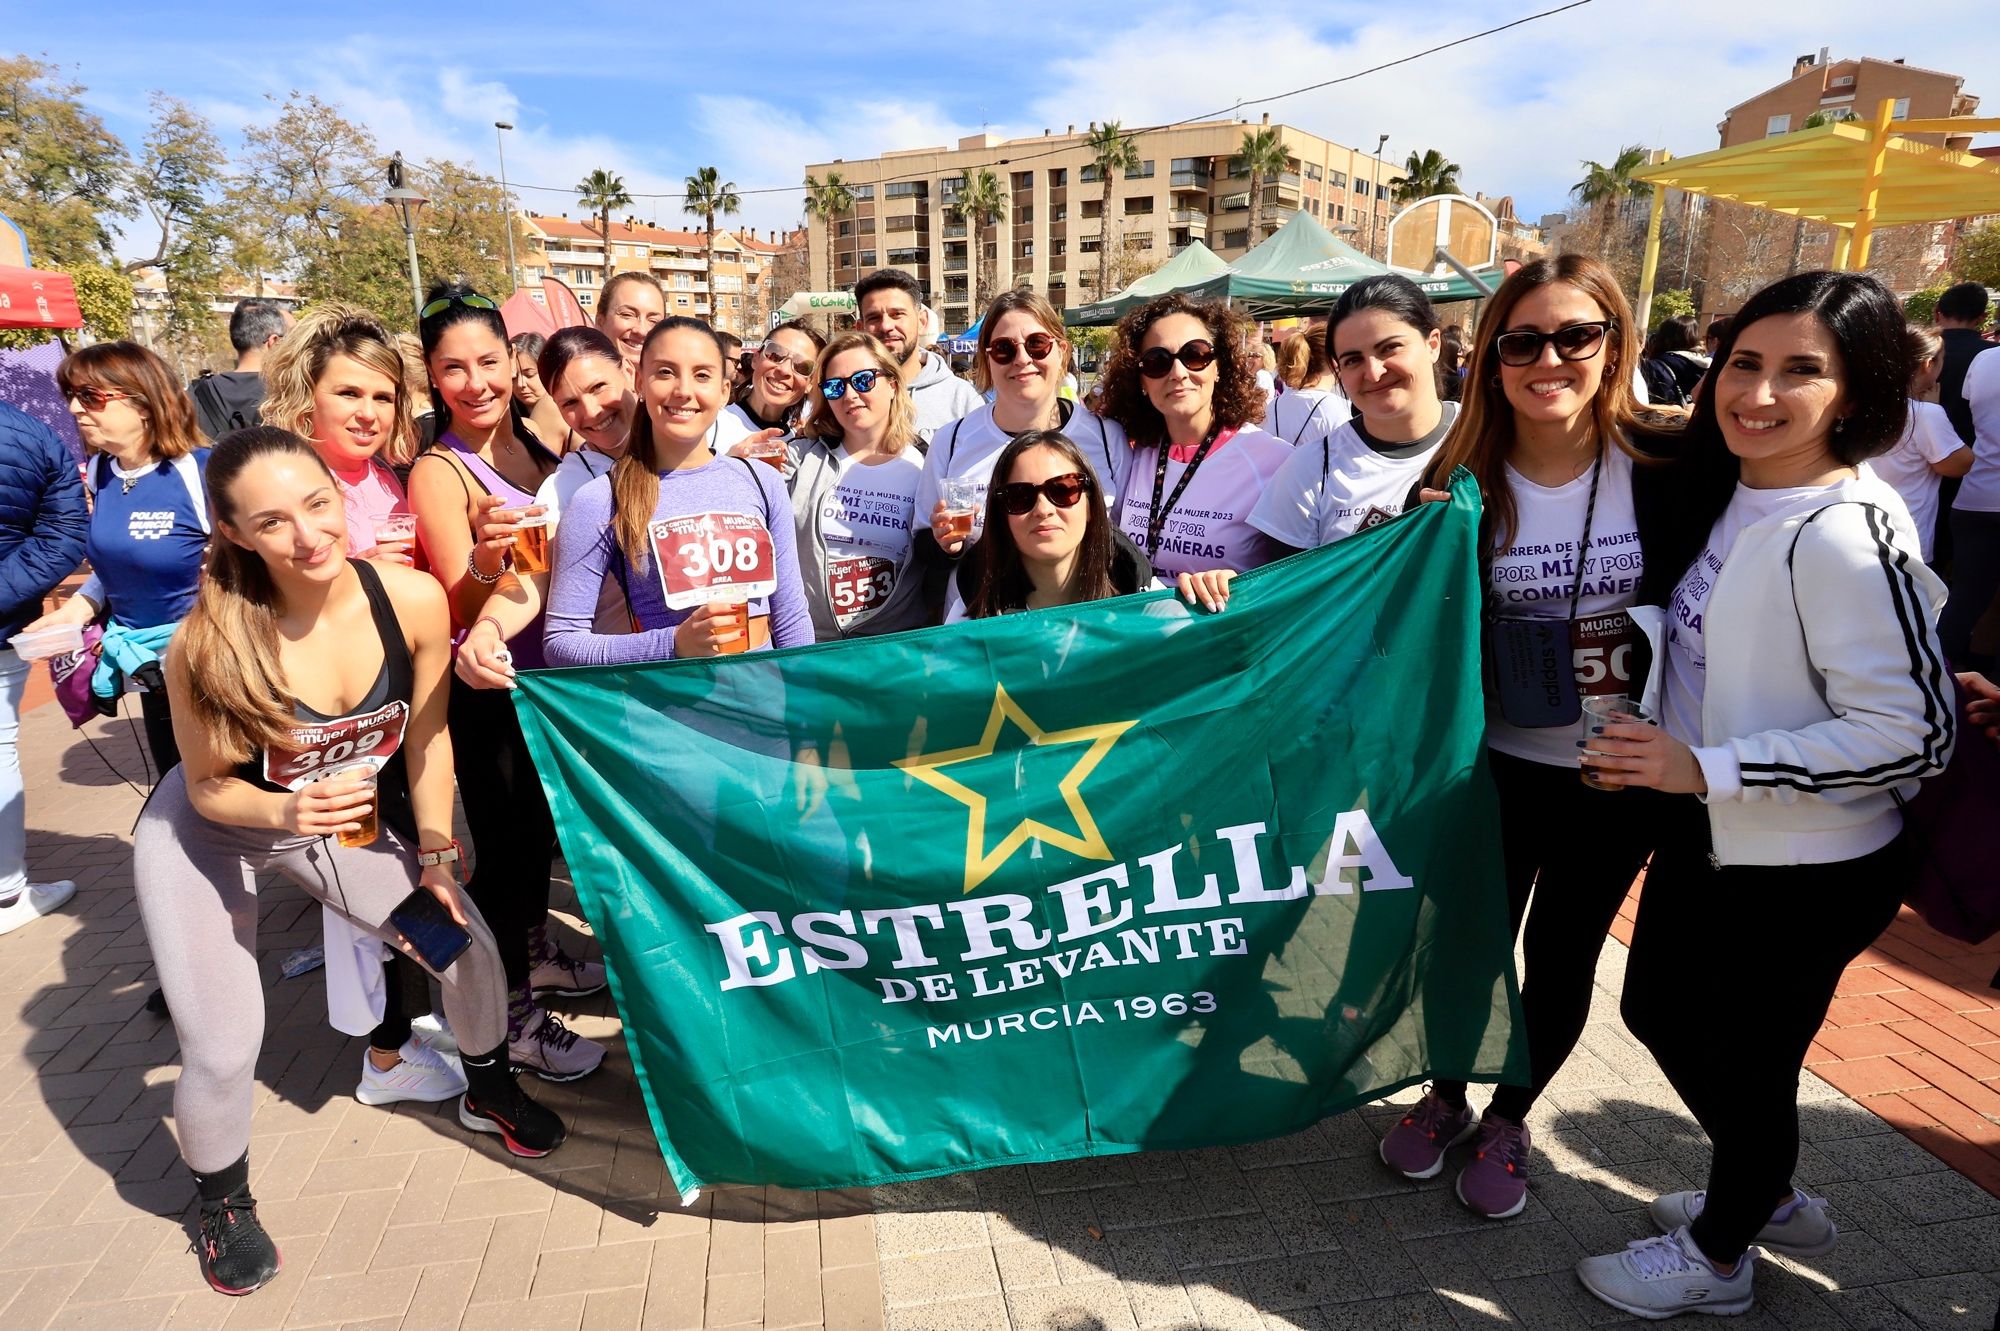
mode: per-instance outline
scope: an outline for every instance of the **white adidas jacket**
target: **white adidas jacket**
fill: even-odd
[[[1720,864],[1779,865],[1838,862],[1864,855],[1890,842],[1902,825],[1898,802],[1914,792],[1921,778],[1942,771],[1954,740],[1953,694],[1935,626],[1946,588],[1919,557],[1919,538],[1895,489],[1865,471],[1832,490],[1818,512],[1775,516],[1744,529],[1716,577],[1702,629],[1707,660],[1698,761],[1703,771],[1715,862]],[[1662,652],[1656,637],[1654,670],[1645,697],[1656,714]]]

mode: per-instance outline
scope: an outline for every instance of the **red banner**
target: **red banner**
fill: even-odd
[[[0,265],[0,328],[78,328],[82,322],[73,282],[68,274]]]

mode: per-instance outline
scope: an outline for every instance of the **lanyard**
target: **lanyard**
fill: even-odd
[[[1603,462],[1601,457],[1593,466],[1592,481],[1583,531],[1577,554],[1577,571],[1571,594],[1567,617],[1571,622],[1575,619],[1584,577],[1584,566],[1588,556],[1588,549]]]
[[[1220,431],[1219,427],[1212,430],[1199,446],[1163,507],[1162,500],[1170,444],[1164,437],[1158,447],[1155,478],[1149,513],[1146,541],[1146,549],[1149,560],[1157,555],[1165,520],[1175,508],[1204,460],[1216,444]]]

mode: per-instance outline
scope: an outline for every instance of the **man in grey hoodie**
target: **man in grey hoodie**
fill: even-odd
[[[879,269],[861,280],[854,288],[860,328],[879,339],[902,366],[902,379],[915,404],[917,436],[926,447],[939,429],[984,405],[984,398],[971,384],[953,374],[946,359],[923,350],[924,310],[922,291],[915,278],[898,269]]]

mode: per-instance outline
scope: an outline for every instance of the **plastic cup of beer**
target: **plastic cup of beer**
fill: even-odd
[[[1587,747],[1594,737],[1588,733],[1590,728],[1615,723],[1658,724],[1637,700],[1621,694],[1586,696],[1581,702],[1586,731],[1580,773],[1582,782],[1593,789],[1608,791],[1622,790],[1624,786],[1603,782],[1591,761],[1595,751]]]
[[[744,456],[764,462],[783,473],[787,458],[787,450],[782,438],[770,438],[750,443],[746,448]]]
[[[379,800],[377,796],[377,771],[372,765],[361,764],[341,769],[332,774],[334,780],[351,785],[358,784],[369,792],[370,800],[364,808],[352,811],[351,816],[359,822],[359,829],[352,831],[343,830],[337,834],[338,843],[343,847],[356,848],[372,844],[379,836]]]
[[[982,487],[976,482],[963,479],[948,479],[941,486],[941,496],[946,508],[946,538],[969,539],[973,525],[975,510],[981,496]]]
[[[746,652],[749,647],[749,617],[748,600],[720,600],[722,613],[718,615],[715,627],[720,631],[733,626],[737,635],[733,639],[717,644],[718,654],[738,654]]]
[[[374,535],[378,544],[391,542],[412,543],[416,540],[417,520],[413,513],[393,513],[377,517],[374,522]]]
[[[525,573],[540,573],[549,571],[549,519],[547,514],[524,516],[516,525],[513,549],[515,571]]]

